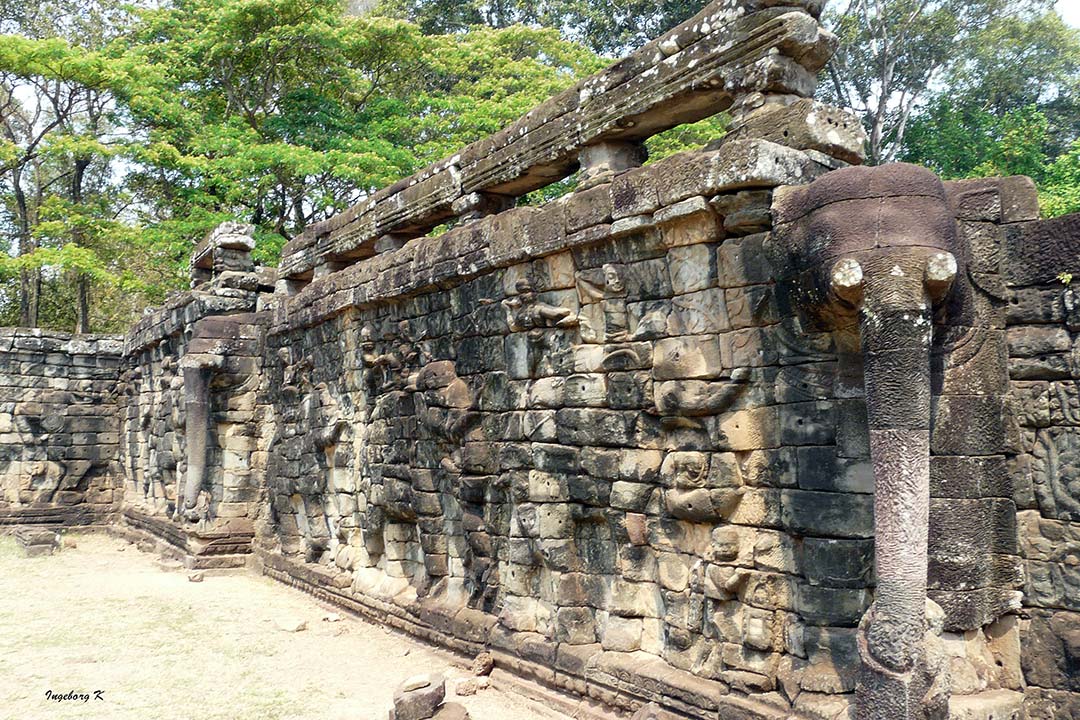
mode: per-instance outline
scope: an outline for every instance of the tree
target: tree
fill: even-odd
[[[0,2],[0,29],[18,33],[0,38],[0,126],[6,151],[0,154],[0,223],[10,231],[15,261],[5,261],[7,275],[16,267],[19,278],[17,294],[5,287],[0,297],[7,301],[18,296],[18,321],[24,325],[37,325],[41,319],[42,285],[68,281],[74,288],[75,329],[83,333],[90,329],[91,282],[106,278],[101,272],[89,272],[86,265],[100,239],[87,234],[88,222],[69,222],[65,235],[41,231],[61,206],[71,219],[95,212],[108,219],[122,206],[102,202],[103,198],[117,199],[114,189],[111,116],[115,104],[107,86],[105,61],[99,52],[125,27],[129,17],[118,1],[47,0],[33,4]],[[40,261],[53,250],[68,245],[81,251],[59,253],[47,268]],[[94,257],[94,264],[103,272],[105,260]]]
[[[1041,203],[1044,214],[1051,217],[1080,212],[1080,140],[1077,140],[1048,167],[1041,191]]]
[[[416,22],[426,34],[461,33],[478,24],[501,28],[520,23],[559,29],[568,40],[583,43],[599,54],[609,56],[623,55],[693,16],[708,4],[708,0],[415,0],[383,0],[376,11]]]
[[[182,0],[171,7],[147,12],[116,54],[126,123],[142,141],[131,155],[139,169],[130,182],[140,199],[141,221],[176,251],[178,266],[190,245],[175,238],[195,239],[226,216],[258,225],[257,255],[272,262],[282,244],[309,224],[340,211],[363,197],[497,129],[600,65],[596,57],[584,48],[562,41],[555,31],[514,27],[503,30],[478,29],[460,37],[425,37],[414,25],[386,18],[345,16],[336,0]]]
[[[44,207],[54,196],[63,195],[75,205],[82,206],[88,173],[94,170],[105,172],[105,167],[94,167],[95,155],[110,99],[99,90],[100,64],[95,56],[72,48],[57,40],[26,40],[21,43],[7,42],[0,51],[0,93],[5,101],[0,124],[7,146],[5,161],[0,168],[0,180],[6,200],[7,222],[17,240],[13,249],[19,257],[31,256],[40,245],[36,229]],[[19,322],[33,327],[38,323],[41,280],[39,269],[32,263],[24,263],[20,269]],[[80,286],[80,329],[88,328],[88,278],[79,276],[76,281]],[[78,244],[80,238],[76,235],[67,239]]]
[[[924,164],[946,179],[1000,175],[1028,175],[1039,181],[1045,175],[1048,158],[1046,152],[1049,141],[1049,122],[1045,114],[1033,105],[1007,111],[1000,116],[971,104],[958,105],[953,99],[941,97],[912,120],[899,160]]]
[[[979,36],[981,41],[973,46],[970,53],[953,64],[928,103],[914,112],[898,158],[927,165],[946,178],[1019,174],[1029,175],[1041,185],[1044,212],[1057,215],[1076,205],[1069,200],[1079,194],[1075,184],[1080,178],[1072,170],[1070,148],[1080,133],[1080,31],[1067,27],[1055,12],[1027,19],[1001,18],[991,21]]]
[[[868,162],[876,164],[895,160],[903,145],[911,115],[935,93],[948,91],[942,80],[972,66],[966,60],[973,57],[987,38],[985,34],[993,19],[1004,22],[1023,21],[1040,16],[1052,6],[1050,0],[853,0],[827,13],[824,20],[840,38],[840,48],[824,72],[819,94],[824,100],[853,110],[862,117],[869,135]]]
[[[624,55],[695,15],[708,4],[709,0],[543,0],[504,0],[493,2],[486,0],[383,0],[376,7],[376,13],[406,19],[417,24],[426,35],[476,33],[478,26],[505,28],[518,24],[556,29],[569,41],[583,43],[600,55]],[[689,149],[697,149],[725,134],[729,118],[723,115],[680,127],[650,138],[647,144],[650,158],[654,161]],[[572,190],[576,182],[572,179],[531,194],[529,200],[543,201]],[[604,63],[597,62],[594,69],[600,69]]]

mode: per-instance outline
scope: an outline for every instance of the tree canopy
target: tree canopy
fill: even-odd
[[[497,130],[543,100],[604,65],[595,54],[550,29],[515,26],[503,29],[478,28],[460,37],[424,35],[416,25],[387,17],[347,15],[335,0],[183,0],[161,7],[108,16],[71,0],[72,37],[37,32],[36,17],[3,10],[4,28],[20,32],[0,37],[0,83],[4,136],[0,146],[0,228],[11,240],[7,261],[0,258],[0,322],[88,327],[115,329],[124,327],[138,303],[150,303],[184,283],[191,245],[223,219],[237,219],[257,225],[257,258],[274,263],[281,246],[306,225],[330,215],[465,144]],[[96,303],[78,323],[69,310],[72,273],[104,300],[111,293],[124,297]],[[99,26],[96,36],[80,27]]]
[[[101,331],[125,329],[137,312],[187,283],[187,263],[193,244],[223,219],[254,223],[257,228],[257,260],[274,263],[283,244],[305,227],[514,120],[533,106],[699,11],[708,0],[352,0],[167,0],[133,7],[122,0],[0,0],[0,231],[7,240],[0,258],[0,323]],[[1080,210],[1080,33],[1062,22],[1047,0],[840,0],[823,18],[842,38],[841,50],[822,76],[821,98],[856,110],[871,136],[870,163],[899,159],[923,163],[949,179],[984,174],[1028,173],[1039,182],[1048,215]],[[648,142],[654,158],[711,141],[725,131],[720,117],[666,132]],[[571,178],[525,201],[548,198],[574,185]]]
[[[560,30],[567,38],[586,45],[600,55],[619,56],[643,44],[697,13],[708,4],[709,0],[383,0],[375,6],[377,12],[414,21],[428,34],[460,33],[479,25],[499,28],[521,23],[544,26]]]

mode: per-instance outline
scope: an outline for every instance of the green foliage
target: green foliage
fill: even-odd
[[[900,160],[925,164],[946,179],[996,175],[1025,174],[1039,180],[1045,173],[1046,156],[1044,148],[1048,142],[1048,121],[1044,114],[1032,105],[997,116],[982,108],[969,105],[957,107],[950,98],[938,98],[932,106],[914,119],[908,131]]]
[[[1080,211],[1080,152],[1075,144],[1080,131],[1080,31],[1066,26],[1055,12],[1032,15],[995,17],[976,33],[962,56],[949,65],[931,99],[911,117],[898,158],[927,166],[949,179],[996,175],[1029,175],[1039,184],[1043,213],[1051,216]]]
[[[71,296],[61,285],[75,277],[91,283],[99,300],[121,287],[148,303],[186,284],[187,263],[193,244],[224,219],[237,219],[257,225],[255,259],[274,264],[284,243],[310,223],[340,211],[374,191],[502,127],[537,104],[605,64],[592,51],[562,39],[556,30],[515,26],[502,29],[478,28],[459,36],[427,36],[411,23],[384,17],[343,15],[338,0],[184,0],[115,16],[126,22],[122,32],[90,31],[102,40],[85,47],[70,36],[50,36],[34,12],[13,11],[0,0],[0,28],[14,27],[20,33],[0,37],[0,103],[13,100],[17,83],[36,88],[63,87],[78,102],[62,113],[43,91],[25,114],[45,119],[18,139],[0,142],[0,181],[29,183],[36,204],[24,212],[17,206],[15,185],[0,190],[1,230],[20,237],[15,257],[0,262],[0,319],[12,318],[19,296],[25,301],[27,276],[42,285],[42,324],[68,326],[72,317],[53,299]],[[92,24],[106,13],[78,11],[70,26]],[[136,288],[121,268],[134,269],[146,281]],[[99,11],[110,0],[93,0]]]
[[[992,19],[966,54],[951,66],[949,74],[944,79],[948,89],[939,95],[951,97],[957,106],[977,107],[997,117],[1031,106],[1037,106],[1047,120],[1047,133],[1042,139],[1052,157],[1060,154],[1080,133],[1080,30],[1067,26],[1055,11],[1031,17],[1002,17]]]
[[[649,153],[649,161],[653,162],[690,149],[698,149],[713,141],[718,140],[726,134],[730,121],[730,116],[723,114],[691,124],[682,125],[650,138],[646,143]]]
[[[543,100],[599,67],[599,60],[589,51],[561,40],[555,31],[513,27],[503,30],[479,29],[460,37],[425,37],[414,24],[378,17],[342,16],[336,1],[258,0],[198,0],[143,14],[143,23],[118,56],[131,77],[122,96],[133,124],[148,140],[133,156],[143,169],[133,181],[150,208],[168,206],[173,218],[229,214],[261,227],[258,255],[270,262],[282,243],[310,223],[339,211],[370,193],[498,129]],[[149,225],[170,220],[153,215],[144,219]]]
[[[54,327],[73,327],[80,286],[94,297],[89,311],[95,330],[122,330],[139,310],[186,284],[192,245],[225,219],[256,224],[256,260],[275,264],[283,244],[311,223],[335,214],[379,189],[503,127],[539,103],[607,64],[601,55],[620,55],[698,12],[708,0],[383,0],[375,13],[359,17],[343,13],[339,0],[171,0],[134,9],[117,0],[0,0],[0,87],[0,230],[9,253],[0,255],[0,323],[27,322],[30,304],[38,308],[31,321]],[[947,178],[1020,173],[1040,182],[1044,211],[1050,215],[1080,210],[1080,35],[1047,10],[1051,0],[894,0],[884,4],[851,0],[829,16],[844,45],[823,80],[824,97],[860,111],[872,136],[871,162],[900,158],[928,165]],[[651,161],[716,140],[726,131],[727,117],[720,116],[665,132],[647,141]],[[548,201],[576,186],[573,176],[521,199],[525,203]]]
[[[1080,212],[1080,140],[1076,140],[1068,150],[1058,157],[1048,168],[1042,185],[1040,199],[1044,214],[1051,217]]]
[[[707,5],[708,0],[384,0],[377,7],[377,12],[414,21],[428,34],[460,33],[478,25],[500,28],[520,23],[559,29],[571,40],[583,43],[599,54],[616,57],[642,45],[696,14]]]
[[[973,81],[985,75],[986,63],[970,61],[989,41],[985,34],[996,22],[1027,22],[1034,17],[1041,17],[1053,4],[1052,0],[894,0],[872,3],[861,0],[850,0],[830,7],[824,18],[841,40],[840,48],[824,73],[818,94],[826,101],[852,109],[861,116],[869,136],[869,162],[877,164],[894,160],[903,149],[907,125],[918,108],[936,95],[951,97],[960,74],[966,71]]]

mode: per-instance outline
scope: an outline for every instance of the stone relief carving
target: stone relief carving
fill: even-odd
[[[627,291],[624,279],[625,268],[617,264],[607,263],[598,271],[581,272],[577,274],[577,287],[581,303],[581,311],[579,317],[582,341],[586,343],[621,343],[629,340],[629,315],[627,305]]]
[[[326,383],[313,384],[312,375],[314,364],[308,355],[293,360],[291,351],[282,348],[277,354],[283,365],[281,394],[286,400],[271,448],[280,460],[270,473],[276,482],[275,491],[289,503],[295,516],[304,555],[310,561],[317,562],[332,559],[340,538],[341,513],[336,503],[334,479],[337,462],[337,449],[350,425]],[[296,475],[281,473],[281,460],[297,462]]]
[[[675,518],[700,523],[726,521],[742,499],[743,490],[738,467],[733,458],[727,458],[721,454],[713,454],[711,459],[702,452],[669,452],[665,458],[660,472],[665,485],[665,502],[668,512]]]
[[[576,328],[579,322],[571,309],[550,304],[542,301],[535,290],[531,281],[526,278],[521,278],[515,283],[516,294],[502,301],[506,314],[507,323],[512,332],[529,332],[531,338],[538,340],[543,337],[542,330],[546,328]]]
[[[875,556],[879,580],[873,605],[862,616],[857,640],[862,664],[857,690],[856,717],[860,720],[921,720],[948,715],[947,670],[938,663],[942,609],[927,597],[928,529],[931,443],[931,355],[934,307],[943,308],[960,270],[955,218],[940,180],[930,172],[907,164],[878,168],[852,168],[836,171],[803,188],[783,188],[774,193],[774,231],[766,245],[769,256],[786,280],[780,289],[801,318],[816,330],[831,331],[845,353],[861,351],[875,489],[874,508]],[[882,228],[877,220],[882,203],[917,206],[918,212],[904,214],[908,221]],[[855,189],[863,186],[876,189],[868,194]],[[909,238],[918,236],[921,246],[915,248]]]
[[[1080,522],[1080,427],[1053,427],[1039,430],[1032,456],[1032,467],[1035,493],[1041,511],[1044,516]]]

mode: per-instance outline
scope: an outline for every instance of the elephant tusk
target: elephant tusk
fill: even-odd
[[[838,261],[834,264],[830,274],[832,291],[840,298],[856,306],[860,305],[863,297],[864,275],[861,265],[855,260],[851,258],[846,258]]]
[[[948,252],[941,252],[933,255],[929,258],[925,275],[926,288],[935,302],[940,302],[950,290],[958,272],[958,265],[955,256]]]

